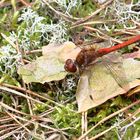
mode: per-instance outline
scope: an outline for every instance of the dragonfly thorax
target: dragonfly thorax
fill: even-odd
[[[75,73],[76,72],[80,72],[84,70],[86,66],[96,59],[97,55],[96,57],[96,52],[94,48],[84,48],[86,49],[82,49],[77,56],[75,60],[69,59],[66,60],[65,65],[64,67],[67,72]]]

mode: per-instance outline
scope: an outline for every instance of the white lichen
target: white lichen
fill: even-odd
[[[67,39],[65,39],[66,34],[66,30],[65,23],[62,21],[61,20],[56,23],[55,24],[51,22],[52,23],[47,24],[45,18],[41,16],[40,16],[35,12],[32,9],[28,8],[26,9],[24,9],[22,14],[20,18],[19,17],[19,21],[23,21],[25,24],[26,28],[21,26],[18,29],[17,36],[19,40],[20,38],[21,47],[28,50],[31,49],[30,47],[32,46],[32,49],[41,47],[41,41],[43,41],[43,40],[50,43],[63,42]],[[31,39],[32,38],[34,39]]]
[[[12,75],[16,69],[18,67],[16,66],[20,64],[21,55],[17,53],[15,49],[10,45],[9,44],[5,46],[2,46],[0,49],[1,54],[0,52],[0,72],[7,74],[8,74]]]
[[[133,115],[133,120],[132,120],[126,124],[126,120],[128,119],[125,119],[124,113],[122,113],[117,116],[119,117],[116,117],[116,121],[114,125],[116,129],[115,131],[118,137],[118,140],[126,139],[125,138],[126,133],[127,135],[128,129],[132,129],[132,127],[135,128],[136,124],[140,119],[139,115],[138,117],[134,116]],[[137,131],[133,131],[133,137],[136,138],[137,136]]]
[[[76,82],[76,77],[70,77],[68,78],[67,78],[64,85],[63,86],[65,90],[65,93],[71,92],[76,86],[77,85]]]
[[[135,8],[140,9],[140,1],[139,1],[136,3],[133,2],[133,0],[132,1],[131,3],[127,4],[126,3],[119,0],[115,0],[114,3],[114,4],[113,8],[115,12],[114,12],[117,19],[119,23],[121,23],[125,24],[129,21],[131,20],[131,21],[133,20],[139,22],[140,20],[140,11],[135,11]]]
[[[51,3],[57,3],[60,7],[60,9],[61,7],[63,11],[64,9],[66,14],[70,14],[70,11],[74,8],[78,7],[81,3],[81,0],[48,0],[50,4]]]
[[[12,31],[8,37],[12,43],[17,44],[18,44],[19,50],[24,51],[28,51],[41,48],[43,46],[42,43],[44,42],[51,43],[55,43],[62,42],[66,41],[66,32],[67,30],[63,21],[59,21],[56,23],[50,22],[52,23],[47,23],[45,17],[39,16],[36,12],[29,8],[25,8],[27,9],[23,9],[22,13],[18,20],[22,23],[20,24],[22,25],[18,26],[17,31]],[[17,66],[20,62],[19,61],[21,58],[21,56],[17,50],[7,43],[8,44],[2,47],[1,46],[0,52],[1,50],[0,63],[0,72],[4,73],[8,73],[12,74],[15,70]]]
[[[117,32],[123,29],[136,29],[137,25],[140,21],[140,1],[137,2],[133,0],[131,2],[127,3],[123,0],[114,0],[112,4],[112,6],[110,6],[106,7],[104,13],[102,15],[102,19],[109,20],[115,20],[116,22],[112,24],[113,23],[105,23],[101,25],[98,25],[97,28],[99,28],[101,30],[109,32],[115,31]]]

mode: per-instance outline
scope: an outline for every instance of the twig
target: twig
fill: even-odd
[[[12,5],[10,1],[6,1],[5,3],[5,0],[2,0],[0,3],[0,8],[5,7],[11,5]],[[16,0],[16,4],[21,3],[25,6],[28,7],[26,6],[31,7],[32,3],[28,3],[24,0]]]
[[[12,107],[9,106],[1,102],[0,101],[0,105],[8,110],[10,110],[22,115],[29,115],[25,113],[12,108]]]
[[[32,5],[24,0],[20,0],[21,3],[28,7],[32,7],[30,6]]]
[[[112,129],[116,127],[117,126],[111,126],[111,127],[102,132],[91,138],[88,140],[94,140],[98,138],[106,133]]]
[[[1,140],[5,140],[1,138],[4,136],[1,136],[2,134],[5,135],[7,135],[4,133],[8,132],[12,132],[10,131],[17,129],[19,127],[18,126],[12,127],[11,127],[0,131],[0,137]]]
[[[45,104],[46,106],[46,104],[40,101],[34,99],[26,95],[21,93],[21,92],[16,91],[6,87],[0,86],[0,89],[14,94],[25,98],[28,99],[29,99],[36,102],[40,104]],[[47,105],[49,108],[53,108],[51,106]]]
[[[18,125],[22,127],[29,133],[31,133],[31,131],[27,128],[20,122],[10,113],[7,111],[6,112],[12,119],[16,121],[17,124],[20,124]]]
[[[82,134],[86,133],[87,131],[87,110],[86,112],[82,112]],[[87,137],[84,139],[87,140],[89,138]]]
[[[0,139],[2,140],[8,138],[13,134],[17,132],[19,130],[23,128],[24,127],[19,127],[15,129],[14,130],[9,132],[10,133],[5,134],[2,136],[0,136]],[[43,140],[41,138],[37,137],[35,137],[35,135],[33,136],[39,140]],[[27,122],[24,126],[28,125]],[[33,135],[31,132],[30,135]]]
[[[8,127],[19,126],[19,124],[15,123],[17,124],[8,124],[2,125],[1,124],[0,129],[4,129],[2,128],[6,129]]]
[[[116,125],[113,126],[106,130],[100,133],[89,139],[89,140],[93,140],[99,138],[100,137],[112,129],[116,127]],[[135,117],[133,116],[136,116],[139,112],[140,114],[140,109],[137,110],[130,116],[126,118],[126,119],[119,123],[119,125],[123,123],[125,123],[129,120],[133,118]]]
[[[5,3],[5,0],[1,0],[0,3],[0,8],[5,7],[11,5],[11,2],[10,1],[6,1]],[[16,0],[16,3],[19,3],[20,1],[21,0]]]
[[[133,19],[132,18],[132,22],[137,25],[140,26],[140,23],[136,21]]]
[[[119,40],[111,37],[105,34],[99,30],[98,29],[87,26],[84,26],[84,28],[88,29],[88,30],[97,32],[98,33],[102,35],[100,37],[98,34],[98,38],[99,37],[106,40],[110,40],[114,42],[121,43],[123,42]]]
[[[37,53],[41,53],[42,51],[42,49],[36,49],[38,50],[26,51],[25,54],[29,55],[30,54]]]
[[[3,86],[11,88],[17,90],[24,92],[25,92],[32,95],[40,98],[48,101],[60,107],[63,107],[63,105],[56,102],[48,98],[42,96],[30,90],[28,90],[25,88],[15,86],[7,84],[2,84]]]
[[[44,128],[45,128],[55,131],[65,133],[63,134],[68,135],[64,132],[61,131],[64,129],[57,129],[43,124],[36,122],[33,121],[38,120],[34,117],[33,116],[31,120],[27,120],[26,118],[22,118],[16,115],[12,114],[13,116],[19,120],[27,122],[28,123],[23,124],[23,126],[28,126],[26,125],[35,124],[33,125],[37,124]],[[45,122],[50,122],[50,120],[48,121],[46,118],[47,121],[44,122],[47,123]],[[40,117],[39,115],[38,117]],[[43,121],[43,120],[42,119],[42,121]]]
[[[103,21],[99,20],[101,21],[95,21],[87,22],[79,24],[74,25],[69,28],[71,29],[81,26],[91,25],[102,24],[106,23],[115,22],[117,20],[103,20],[105,21],[101,20]]]
[[[23,54],[20,48],[19,47],[18,42],[18,38],[16,41],[16,46],[18,54],[22,55],[21,56],[21,60],[20,58],[22,64],[24,65],[23,56]],[[31,102],[27,97],[27,101],[29,109],[31,115],[33,115],[33,113],[31,107]],[[23,87],[26,88],[26,85],[22,79]],[[28,96],[26,92],[24,93]],[[30,95],[29,94],[29,96],[30,96]]]
[[[114,32],[120,32],[133,35],[136,36],[134,35],[140,34],[140,32],[139,28],[134,29],[133,30],[131,29],[114,29]]]
[[[112,114],[106,117],[100,121],[94,126],[90,129],[84,134],[78,138],[78,140],[82,140],[84,138],[93,130],[98,126],[104,122],[115,116],[120,113],[123,112],[128,109],[134,106],[135,105],[139,104],[140,102],[140,100],[137,100],[137,101],[133,103],[128,106],[121,109],[116,112],[115,112]]]
[[[76,26],[75,25],[83,23],[89,20],[99,13],[101,11],[106,8],[106,6],[113,2],[113,0],[110,0],[108,1],[101,6],[102,7],[98,9],[89,16],[88,16],[83,19],[79,20],[76,22],[72,24],[72,26]]]
[[[6,113],[3,118],[2,116],[0,119],[0,124],[12,121],[14,119],[9,118],[9,116],[6,116]]]
[[[14,47],[17,51],[17,47],[16,44],[13,43],[11,39],[10,41],[10,38],[5,35],[6,34],[1,33],[2,37],[12,46],[13,46],[13,49]]]
[[[121,131],[124,131],[128,129],[128,127],[133,126],[131,125],[135,125],[133,124],[140,120],[140,117],[137,117],[136,119],[127,125],[121,128]]]
[[[42,0],[49,8],[59,16],[61,16],[65,19],[68,20],[69,18],[70,22],[73,22],[70,20],[79,20],[79,18],[73,17],[68,16],[54,9],[46,0]]]

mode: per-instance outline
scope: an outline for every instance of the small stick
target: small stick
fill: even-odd
[[[30,6],[32,5],[24,0],[20,0],[21,3],[28,7],[32,7]]]
[[[137,101],[133,103],[128,106],[121,109],[111,114],[100,121],[94,126],[91,128],[84,134],[78,138],[78,140],[82,140],[84,138],[93,130],[98,126],[111,118],[122,112],[123,112],[132,107],[135,105],[139,104],[140,102],[140,100],[137,100]]]
[[[46,0],[42,0],[49,8],[59,16],[61,16],[65,19],[69,20],[78,20],[79,18],[68,16],[67,15],[60,12],[54,9]],[[71,22],[73,21],[69,21]]]
[[[75,25],[83,23],[89,20],[99,13],[101,11],[106,8],[106,6],[110,4],[110,3],[114,1],[112,0],[107,1],[105,4],[104,4],[101,6],[102,7],[98,9],[89,16],[88,16],[83,19],[79,20],[72,25],[72,26],[76,26]]]

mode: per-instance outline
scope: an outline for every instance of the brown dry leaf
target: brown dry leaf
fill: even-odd
[[[123,56],[125,59],[128,58],[140,58],[140,48],[138,51],[131,53],[124,54]]]
[[[50,44],[46,46],[45,45],[42,49],[42,53],[44,57],[45,56],[51,53],[51,54],[56,55],[57,55],[58,59],[59,59],[63,62],[65,62],[67,59],[72,58],[70,59],[75,59],[77,55],[81,50],[80,48],[76,46],[73,42],[67,41],[69,42],[66,42],[62,44]]]
[[[43,83],[57,80],[61,80],[61,79],[65,78],[65,77],[67,73],[65,72],[63,63],[62,63],[58,60],[57,59],[55,56],[43,56],[41,57],[40,57],[35,61],[31,63],[21,67],[18,70],[18,72],[21,76],[22,74],[22,77],[25,83],[38,82]]]
[[[43,47],[43,56],[42,56],[38,58],[33,62],[32,62],[29,64],[19,67],[18,72],[22,77],[25,83],[38,82],[42,83],[59,80],[64,79],[67,74],[67,73],[64,68],[65,60],[69,58],[70,56],[73,57],[74,60],[77,55],[77,53],[81,50],[77,48],[74,43],[70,42],[65,42],[65,43],[61,45],[57,44],[51,44],[47,46]]]
[[[79,112],[83,112],[93,107],[95,107],[103,103],[109,99],[118,95],[126,93],[126,89],[128,91],[132,88],[136,87],[136,86],[140,85],[140,80],[136,79],[139,78],[140,78],[140,61],[135,60],[131,58],[129,58],[123,60],[123,69],[126,75],[125,76],[129,83],[129,87],[128,85],[126,85],[127,89],[125,87],[125,90],[118,85],[118,84],[107,68],[107,67],[100,62],[96,63],[96,64],[89,67],[83,72],[79,81],[77,90],[76,95],[77,100],[78,104],[78,108]]]
[[[132,96],[132,95],[137,93],[140,92],[140,86],[137,86],[137,87],[129,91],[127,96],[129,97]]]

